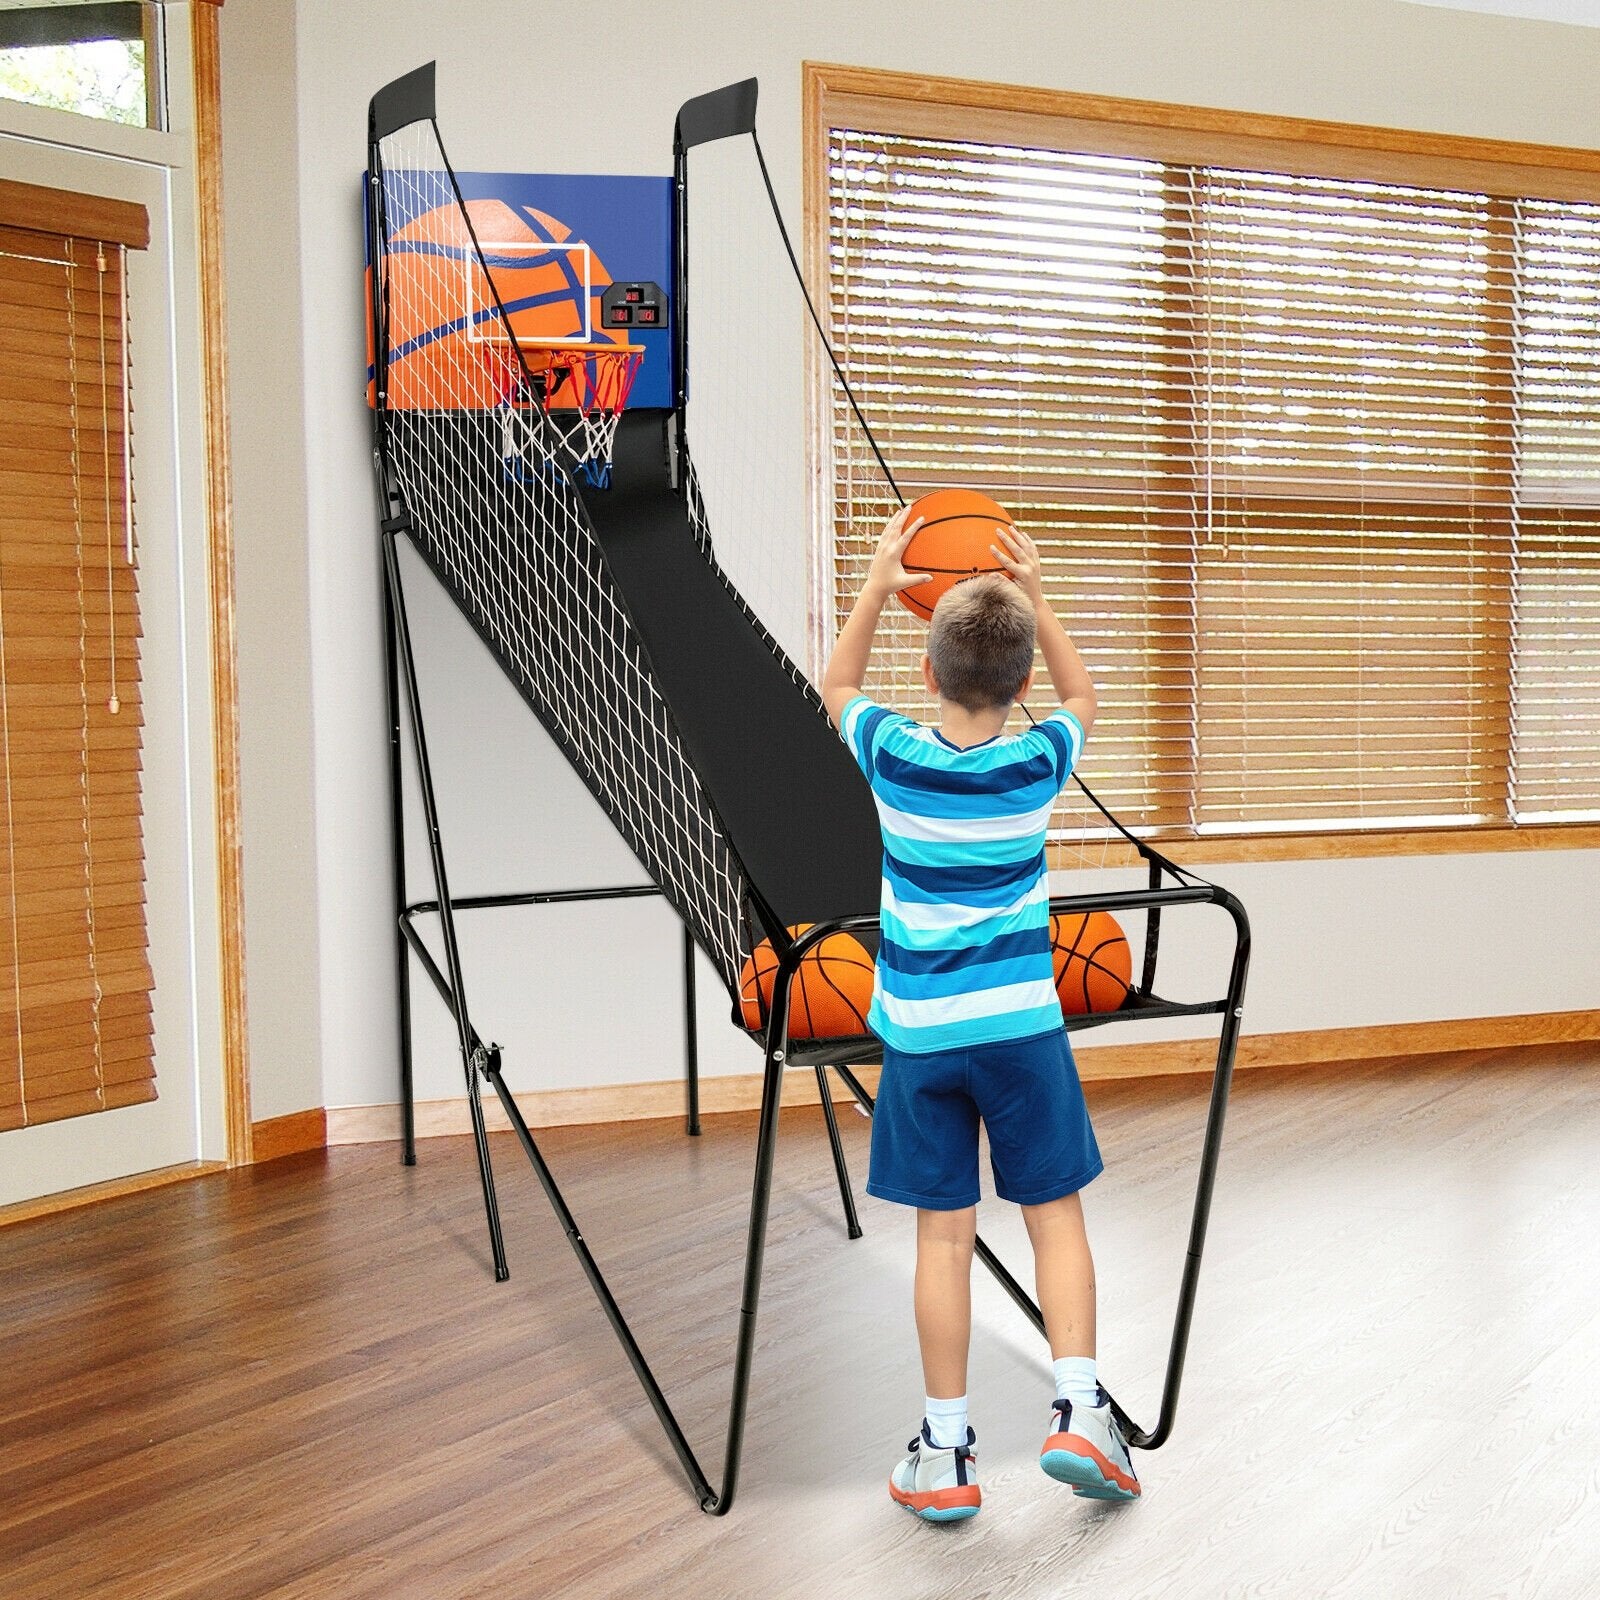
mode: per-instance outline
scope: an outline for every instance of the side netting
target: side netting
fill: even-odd
[[[460,197],[434,121],[428,117],[386,134],[375,149],[375,239],[379,313],[374,402],[382,408],[386,463],[415,544],[733,990],[755,931],[748,883],[686,752],[643,648],[538,409],[507,403],[480,336],[485,326],[514,344],[477,242],[478,219]]]

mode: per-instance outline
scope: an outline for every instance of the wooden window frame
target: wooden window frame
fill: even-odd
[[[868,132],[1152,158],[1197,165],[1231,164],[1257,170],[1279,167],[1309,176],[1470,189],[1478,193],[1600,203],[1600,152],[1206,108],[807,61],[802,64],[803,245],[805,275],[819,306],[828,294],[828,130],[841,126]],[[1193,862],[1238,862],[1598,848],[1600,825],[1591,822],[1505,823],[1429,828],[1363,828],[1162,839],[1162,848]],[[833,555],[830,372],[814,341],[808,341],[805,377],[812,562],[832,564]],[[816,630],[827,647],[830,618],[816,618]]]

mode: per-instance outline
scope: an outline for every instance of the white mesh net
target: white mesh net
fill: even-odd
[[[380,271],[385,310],[376,338],[388,356],[382,394],[388,457],[415,542],[706,951],[732,991],[749,941],[746,885],[681,743],[579,502],[555,456],[540,407],[507,405],[470,329],[499,325],[506,345],[514,350],[432,124],[423,121],[389,135],[380,143]]]
[[[804,419],[805,327],[748,137],[700,145],[690,151],[686,225],[689,344],[685,425],[720,563],[736,591],[806,678],[819,677],[831,641],[828,598],[819,593],[816,576],[829,568],[815,544],[819,524],[808,501]]]

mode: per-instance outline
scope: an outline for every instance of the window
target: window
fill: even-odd
[[[155,1099],[142,833],[140,637],[130,472],[132,447],[125,276],[127,251],[146,243],[147,220],[141,207],[11,183],[0,185],[0,710],[0,1131]]]
[[[162,127],[160,6],[150,0],[145,3],[73,3],[0,9],[0,97],[137,126]]]
[[[1095,671],[1103,705],[1084,775],[1122,818],[1164,836],[1495,825],[1600,818],[1600,175],[1585,177],[1592,198],[1550,198],[1441,181],[1437,160],[1413,178],[1397,159],[1334,159],[1319,145],[1299,169],[1286,142],[1204,141],[1167,130],[968,112],[824,95],[825,166],[812,203],[826,208],[828,293],[839,355],[907,497],[956,482],[989,491],[1041,537],[1053,597]],[[849,606],[891,500],[841,394],[829,417],[838,609]],[[915,667],[923,636],[908,614],[888,620],[877,691],[926,713]],[[1064,809],[1063,831],[1093,819]]]

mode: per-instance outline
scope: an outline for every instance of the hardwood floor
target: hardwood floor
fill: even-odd
[[[1033,1465],[1049,1395],[1046,1352],[980,1271],[971,1387],[986,1508],[974,1523],[928,1529],[889,1504],[882,1479],[916,1424],[920,1395],[909,1313],[910,1213],[865,1200],[866,1239],[845,1242],[818,1112],[785,1112],[743,1482],[730,1518],[702,1516],[510,1137],[495,1136],[513,1280],[493,1285],[467,1141],[430,1140],[410,1171],[389,1145],[302,1156],[0,1230],[0,1592],[9,1600],[411,1597],[924,1600],[984,1597],[1579,1597],[1600,1593],[1600,1051],[1585,1047],[1245,1076],[1236,1088],[1183,1402],[1172,1443],[1140,1457],[1144,1502],[1116,1508],[1074,1500]],[[742,1116],[713,1119],[699,1142],[667,1123],[551,1131],[547,1149],[707,1466],[720,1458],[753,1128]],[[1087,1197],[1102,1289],[1102,1368],[1136,1416],[1151,1408],[1170,1321],[1205,1088],[1197,1079],[1093,1085],[1092,1100],[1109,1168]],[[985,1229],[1009,1261],[1026,1265],[1018,1214],[991,1201]],[[866,1124],[843,1121],[858,1186],[865,1170]]]

